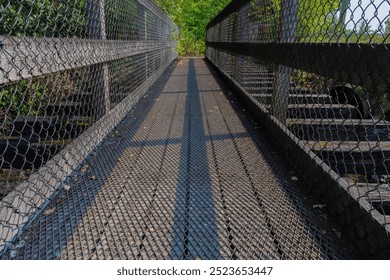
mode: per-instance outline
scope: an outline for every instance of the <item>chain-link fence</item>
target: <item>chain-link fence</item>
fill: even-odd
[[[5,0],[0,3],[0,253],[9,240],[15,238],[21,229],[61,186],[68,175],[79,166],[100,142],[144,94],[176,57],[175,49],[178,29],[170,20],[151,0],[65,0],[61,1],[33,0]]]
[[[386,0],[329,0],[257,0],[253,1],[232,1],[207,27],[207,57],[223,75],[230,86],[242,94],[242,99],[262,121],[281,150],[305,178],[327,207],[356,241],[365,254],[388,259],[390,255],[390,99],[389,95],[390,77],[390,55],[387,44],[390,39],[390,1]]]

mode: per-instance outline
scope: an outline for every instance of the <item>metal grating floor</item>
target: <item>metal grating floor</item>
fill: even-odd
[[[223,88],[209,68],[201,58],[184,58],[171,68],[107,138],[82,167],[70,179],[69,188],[63,189],[23,232],[13,250],[7,252],[2,258],[25,259],[343,259],[359,258],[354,248],[346,238],[340,234],[322,210],[312,208],[316,202],[294,177],[292,168],[286,165],[266,139],[261,128],[245,112],[228,91]]]

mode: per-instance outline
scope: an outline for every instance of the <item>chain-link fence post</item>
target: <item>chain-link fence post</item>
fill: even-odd
[[[273,113],[282,123],[286,123],[288,108],[288,100],[290,92],[290,79],[292,71],[292,68],[281,65],[279,65],[277,70],[275,74],[274,85],[273,109]],[[282,0],[281,3],[280,22],[279,39],[279,43],[293,43],[295,40],[295,32],[297,25],[297,20],[299,5],[297,0]]]
[[[148,17],[146,9],[144,12],[144,21],[143,25],[144,27],[145,41],[148,41]],[[150,73],[149,72],[149,67],[148,62],[149,58],[148,56],[148,52],[146,52],[145,55],[145,69],[146,77],[149,77]]]
[[[96,92],[94,92],[95,113],[95,117],[99,118],[103,115],[110,110],[110,94],[109,75],[108,64],[106,63],[91,66],[91,74],[95,75],[97,83],[95,87]],[[87,34],[90,39],[99,40],[106,40],[107,38],[106,32],[105,13],[105,0],[87,0],[88,26]]]
[[[341,0],[340,11],[340,22],[344,27],[345,25],[346,15],[348,7],[349,7],[350,1],[351,0]]]
[[[148,32],[147,15],[147,11],[141,4],[140,6],[140,10],[138,18],[138,40],[144,43],[148,40]],[[146,51],[145,56],[145,67],[144,69],[146,77],[148,77],[149,73],[148,60],[148,54]]]

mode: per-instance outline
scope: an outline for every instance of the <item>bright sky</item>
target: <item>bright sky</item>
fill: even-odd
[[[376,30],[381,24],[384,28],[384,24],[390,17],[390,0],[350,0],[350,6],[346,15],[347,28],[352,29],[360,24],[359,20],[360,22],[364,18],[372,30]]]

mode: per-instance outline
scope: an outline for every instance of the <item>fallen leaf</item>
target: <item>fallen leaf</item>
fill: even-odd
[[[69,191],[71,187],[69,186],[71,185],[64,185],[64,189],[67,191]]]
[[[366,181],[366,177],[365,175],[355,174],[346,174],[346,177],[350,179],[354,182]]]
[[[88,169],[84,167],[83,168],[82,167],[80,171],[82,172],[80,173],[85,173],[87,170]]]
[[[324,204],[315,204],[314,206],[313,204],[313,209],[321,209],[327,206]]]
[[[90,180],[96,180],[97,179],[96,176],[92,176],[91,175]]]
[[[342,237],[342,233],[338,230],[337,229],[333,229],[333,231],[335,234],[337,238],[341,238]]]
[[[45,215],[49,215],[52,214],[55,210],[55,208],[51,208],[46,210],[42,213]]]

